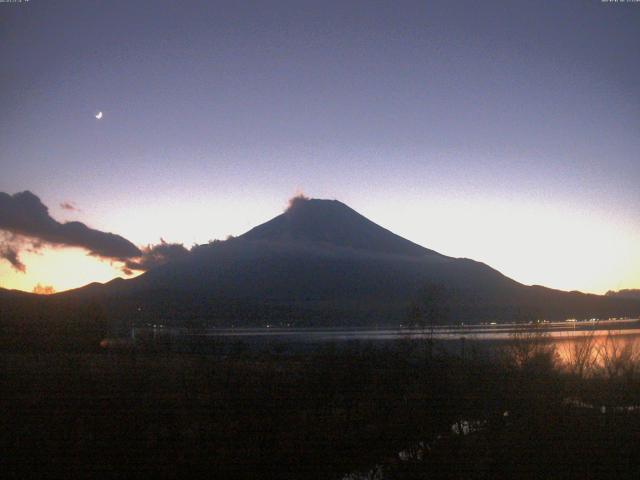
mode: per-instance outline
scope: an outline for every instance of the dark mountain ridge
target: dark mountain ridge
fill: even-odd
[[[524,320],[631,316],[640,314],[640,300],[559,291],[537,286],[524,286],[486,265],[469,259],[448,257],[409,241],[377,225],[339,201],[296,198],[284,213],[236,238],[197,247],[187,256],[157,267],[134,279],[112,281],[103,285],[94,284],[52,296],[77,302],[98,302],[111,318],[126,322],[156,322],[181,324],[205,324],[213,326],[276,324],[306,326],[398,325],[424,322],[424,305],[435,302],[441,306],[437,322],[512,321]],[[433,298],[435,290],[440,298]]]
[[[605,296],[620,298],[636,299],[640,300],[640,289],[625,289],[617,291],[608,291]]]
[[[253,241],[258,240],[288,242],[304,242],[321,243],[337,247],[343,247],[386,254],[393,254],[413,256],[436,255],[440,254],[407,240],[372,222],[346,205],[336,200],[307,199],[302,197],[297,197],[291,200],[288,210],[270,221],[258,226],[243,234],[240,238]]]

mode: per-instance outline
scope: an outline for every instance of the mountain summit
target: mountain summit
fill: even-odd
[[[289,208],[282,214],[267,222],[252,229],[240,237],[247,240],[262,240],[288,242],[312,242],[373,252],[414,256],[439,255],[435,252],[403,238],[379,226],[346,205],[336,200],[309,199],[304,197],[294,197],[290,202]]]
[[[468,259],[445,256],[409,241],[374,223],[339,201],[296,197],[285,212],[238,237],[194,248],[189,254],[152,269],[133,279],[91,286],[57,295],[101,302],[113,318],[178,325],[192,323],[214,326],[240,326],[281,325],[314,326],[398,325],[416,322],[415,312],[427,311],[434,292],[440,292],[441,321],[452,322],[506,321],[620,316],[640,314],[640,300],[559,291],[537,286],[524,286],[482,263]]]

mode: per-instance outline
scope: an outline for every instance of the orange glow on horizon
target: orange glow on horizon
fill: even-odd
[[[529,203],[499,199],[471,198],[467,200],[441,202],[436,199],[417,198],[412,202],[406,202],[401,205],[386,201],[370,205],[371,211],[360,211],[373,221],[414,242],[448,256],[469,258],[486,264],[510,278],[526,285],[538,285],[568,291],[577,290],[587,293],[605,294],[609,290],[640,289],[640,230],[634,225],[625,224],[614,217],[572,206],[563,209],[542,201]]]
[[[611,290],[640,288],[640,230],[634,225],[626,224],[615,218],[573,206],[562,209],[545,202],[527,203],[502,199],[472,198],[456,201],[445,201],[417,195],[399,203],[387,199],[359,204],[356,199],[346,200],[354,209],[376,223],[411,241],[449,256],[470,258],[485,263],[508,277],[527,285],[536,284],[568,291],[573,290],[601,294]],[[213,211],[205,201],[191,206],[187,200],[159,206],[167,215],[154,215],[143,206],[141,211],[126,210],[116,217],[116,208],[102,222],[90,221],[91,226],[99,224],[103,230],[123,233],[139,245],[158,242],[161,236],[172,242],[183,242],[187,248],[196,243],[204,243],[211,238],[223,238],[228,234],[238,235],[280,213],[279,199],[261,203],[257,209],[252,201],[236,205],[220,200]],[[21,260],[28,266],[25,274],[13,270],[8,262],[0,261],[0,287],[32,292],[36,285],[51,286],[58,292],[83,286],[93,282],[107,282],[117,277],[127,278],[116,263],[90,256],[83,249],[48,247],[37,253],[21,252]]]
[[[43,287],[51,286],[57,292],[78,288],[93,282],[107,282],[117,277],[132,278],[126,277],[117,264],[88,255],[84,250],[77,248],[45,248],[40,253],[21,252],[21,259],[28,269],[25,274],[12,269],[7,262],[0,262],[0,287],[31,292],[39,285]]]

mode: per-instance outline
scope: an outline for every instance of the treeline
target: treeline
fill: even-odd
[[[471,343],[463,355],[453,356],[438,348],[438,344],[402,341],[381,348],[362,343],[349,344],[348,348],[329,347],[304,356],[275,351],[259,353],[245,350],[219,355],[150,354],[133,351],[96,354],[71,352],[0,354],[0,402],[2,465],[5,478],[21,478],[46,473],[78,477],[112,475],[132,477],[213,475],[218,478],[280,478],[339,479],[351,473],[353,478],[417,479],[422,478],[638,478],[640,412],[630,407],[640,392],[639,359],[614,353],[631,350],[611,344],[609,365],[633,362],[635,368],[609,369],[594,363],[589,369],[577,370],[558,363],[558,352],[538,334],[518,334],[492,357],[475,355]]]
[[[347,293],[335,298],[316,298],[310,295],[299,298],[261,298],[223,296],[202,290],[159,289],[129,292],[120,283],[108,286],[94,285],[74,291],[48,296],[11,294],[0,290],[0,325],[15,325],[9,329],[14,332],[17,324],[41,325],[56,327],[66,315],[74,322],[93,321],[96,317],[107,321],[112,334],[126,334],[132,325],[159,324],[187,327],[262,327],[266,326],[299,327],[327,327],[420,326],[457,323],[500,322],[602,318],[640,316],[640,300],[626,297],[589,295],[576,292],[562,292],[539,287],[520,288],[506,292],[488,288],[479,292],[433,284],[424,285],[413,294],[402,298],[360,295],[351,297]]]
[[[8,299],[0,300],[0,349],[17,351],[26,350],[63,350],[94,351],[100,348],[100,342],[112,332],[113,328],[104,306],[100,302],[57,297],[32,295],[19,295]]]
[[[640,316],[640,300],[552,290],[539,286],[505,292],[493,291],[477,292],[435,284],[428,284],[402,299],[361,295],[350,298],[347,294],[333,299],[321,299],[310,296],[301,298],[270,298],[262,299],[219,296],[200,291],[170,290],[156,290],[140,293],[100,298],[111,317],[131,319],[139,323],[160,323],[184,326],[239,327],[287,326],[328,327],[393,326],[425,323],[417,317],[432,319],[437,324],[522,321],[580,319]]]

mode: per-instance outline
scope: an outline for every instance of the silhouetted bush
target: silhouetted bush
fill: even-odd
[[[620,409],[630,398],[615,390],[621,385],[638,395],[636,370],[626,366],[605,368],[601,372],[620,372],[579,376],[575,371],[559,368],[556,355],[538,331],[533,334],[517,333],[501,355],[452,355],[437,347],[426,359],[419,343],[401,341],[380,346],[361,342],[331,346],[304,354],[284,350],[278,345],[259,351],[248,345],[207,355],[142,350],[82,352],[70,350],[6,351],[0,353],[0,446],[3,477],[16,478],[41,475],[94,476],[110,473],[129,476],[211,475],[221,478],[340,478],[351,472],[377,471],[383,478],[599,478],[637,475],[639,415],[635,410]],[[625,348],[614,348],[608,357],[614,362],[635,358]],[[99,309],[81,316],[100,322]]]

